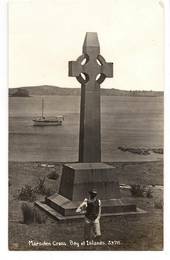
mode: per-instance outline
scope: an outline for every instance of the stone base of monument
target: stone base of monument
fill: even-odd
[[[102,203],[102,216],[119,215],[144,213],[144,211],[137,208],[135,202],[130,198],[121,198],[119,184],[117,175],[114,167],[103,163],[75,163],[71,164],[64,164],[63,169],[59,192],[52,195],[46,198],[44,202],[36,202],[36,205],[43,209],[59,220],[74,219],[81,218],[84,216],[76,212],[76,209],[84,199],[88,197],[88,191],[92,189],[96,189],[98,193],[98,197]]]

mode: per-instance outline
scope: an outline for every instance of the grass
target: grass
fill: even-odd
[[[153,189],[152,198],[144,197],[140,197],[136,198],[137,206],[147,211],[147,214],[138,216],[120,216],[101,218],[102,240],[106,242],[106,245],[102,246],[89,246],[86,248],[82,247],[70,246],[69,239],[80,243],[83,239],[83,220],[79,221],[60,223],[53,219],[44,212],[40,210],[38,214],[46,221],[40,224],[33,220],[29,225],[23,223],[23,214],[21,206],[23,202],[18,200],[16,197],[17,191],[26,184],[35,187],[40,179],[46,178],[46,182],[46,187],[50,189],[53,193],[58,191],[60,180],[62,165],[61,163],[53,163],[54,167],[53,168],[45,167],[39,162],[29,162],[25,163],[15,162],[9,162],[9,179],[10,183],[9,192],[9,248],[15,250],[82,250],[86,249],[91,250],[161,250],[163,246],[163,215],[162,208],[155,206],[155,201],[162,200],[162,191]],[[115,169],[119,177],[120,183],[128,184],[153,185],[162,185],[163,175],[162,177],[163,167],[163,163],[161,162],[111,163],[116,167]],[[46,242],[52,243],[53,241],[66,242],[66,246],[38,246],[34,247],[29,245],[30,240]],[[47,178],[50,173],[55,171],[59,175],[58,179],[54,180]],[[121,195],[126,197],[131,196],[130,190],[122,190]],[[108,241],[116,241],[120,241],[120,245],[107,245]],[[37,193],[37,199],[41,200],[44,199],[44,195]],[[30,208],[33,209],[33,202],[29,202]]]

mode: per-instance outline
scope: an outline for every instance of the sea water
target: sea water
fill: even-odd
[[[9,160],[14,161],[48,161],[69,162],[78,160],[79,126],[80,97],[76,96],[44,96],[44,115],[49,116],[65,115],[63,125],[59,126],[33,126],[33,118],[41,115],[41,96],[27,97],[29,98],[17,97],[9,97]],[[101,133],[102,155],[102,161],[115,161],[138,160],[155,160],[160,159],[162,155],[153,153],[147,156],[143,156],[120,151],[117,147],[121,146],[145,148],[163,148],[163,97],[139,97],[117,96],[103,96],[101,99]]]

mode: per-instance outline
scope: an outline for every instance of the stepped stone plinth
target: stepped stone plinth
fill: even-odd
[[[119,184],[115,168],[111,166],[104,163],[75,163],[71,164],[66,164],[63,166],[63,170],[60,184],[59,193],[56,193],[51,196],[47,197],[43,203],[37,201],[36,204],[47,211],[59,220],[73,219],[82,218],[82,215],[76,213],[76,209],[80,204],[88,195],[88,191],[95,188],[98,192],[98,196],[101,200],[102,204],[102,215],[104,216],[141,213],[144,212],[136,208],[136,204],[132,199],[128,198],[121,198]]]

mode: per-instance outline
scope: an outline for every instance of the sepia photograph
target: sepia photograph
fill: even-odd
[[[153,251],[162,251],[164,247],[163,241],[164,195],[164,95],[165,75],[164,60],[165,37],[164,26],[165,5],[164,0],[92,0],[9,0],[8,6],[8,125],[8,241],[9,250],[16,251]]]

